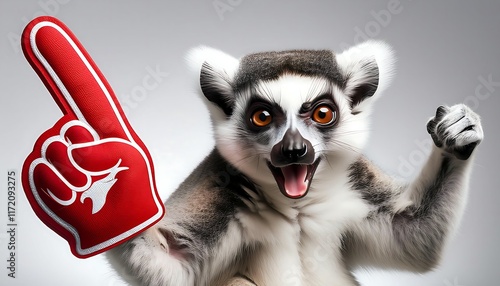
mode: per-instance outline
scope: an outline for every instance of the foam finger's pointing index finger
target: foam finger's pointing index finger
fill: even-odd
[[[101,138],[116,137],[132,141],[132,137],[125,122],[122,110],[111,88],[104,77],[83,47],[70,30],[57,19],[50,17],[41,17],[32,21],[25,29],[22,40],[23,50],[28,60],[49,90],[64,114],[73,114],[76,118],[89,124],[98,133]]]

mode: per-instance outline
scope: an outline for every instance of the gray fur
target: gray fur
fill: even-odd
[[[377,171],[372,166],[368,167],[364,159],[358,161],[355,165],[363,165],[367,168],[371,168],[368,174],[351,173],[353,182],[358,177],[363,184],[356,183],[364,199],[376,206],[376,211],[366,218],[365,224],[370,224],[370,228],[376,228],[383,232],[391,231],[393,236],[391,245],[393,249],[385,254],[393,253],[391,258],[383,262],[395,268],[422,272],[432,270],[439,263],[443,247],[450,234],[451,229],[450,222],[454,221],[457,214],[453,206],[459,203],[460,196],[454,188],[461,181],[464,174],[464,166],[455,163],[456,159],[444,155],[437,175],[429,184],[421,186],[423,194],[421,201],[416,202],[402,210],[395,211],[393,207],[395,196],[400,195],[400,190],[409,187],[394,185],[395,182],[379,180],[385,176]],[[344,234],[344,256],[349,260],[354,255],[367,255],[367,253],[375,253],[379,251],[372,248],[376,245],[366,239],[366,235],[350,230]],[[392,184],[392,188],[386,188]]]
[[[381,173],[366,158],[362,157],[350,166],[349,171],[350,184],[352,188],[360,193],[362,198],[375,207],[376,207],[375,213],[379,214],[383,212],[391,212],[392,210],[391,204],[392,204],[395,196],[400,192],[390,183],[384,181]]]
[[[367,163],[364,159],[355,163],[351,168],[351,180],[354,189],[361,192],[363,198],[376,206],[379,211],[382,206],[385,211],[367,217],[364,223],[344,233],[344,254],[351,267],[362,262],[369,265],[375,263],[374,259],[384,259],[383,264],[390,267],[421,272],[433,270],[439,263],[445,243],[449,240],[455,225],[458,221],[465,201],[467,187],[465,186],[470,166],[470,160],[464,161],[462,154],[456,154],[455,149],[470,145],[477,146],[482,140],[482,132],[477,115],[464,105],[457,105],[452,107],[440,107],[430,121],[437,124],[428,124],[428,130],[438,141],[450,141],[446,138],[458,138],[469,131],[467,142],[462,140],[461,145],[447,146],[437,143],[421,176],[411,185],[398,183]],[[397,209],[395,203],[406,191],[414,200],[402,209]],[[378,235],[382,233],[391,234],[385,242],[389,249],[382,248],[368,233]],[[434,136],[438,126],[449,126],[440,135]],[[478,133],[470,133],[470,127]]]
[[[234,219],[235,213],[247,207],[241,200],[250,198],[243,188],[253,189],[256,188],[242,174],[238,173],[234,167],[220,156],[217,150],[213,150],[210,154],[179,187],[166,202],[165,207],[170,213],[170,220],[188,230],[191,238],[205,247],[210,248],[219,241],[221,234],[225,232],[230,220]],[[177,213],[181,216],[176,217]]]
[[[323,77],[342,86],[344,79],[336,66],[335,56],[331,51],[325,50],[289,50],[291,51],[271,52],[266,52],[251,54],[242,58],[240,62],[240,69],[234,81],[234,86],[235,90],[239,90],[260,80],[266,81],[276,79],[284,73],[290,73],[315,77]]]

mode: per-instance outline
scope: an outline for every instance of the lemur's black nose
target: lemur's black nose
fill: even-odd
[[[285,165],[292,164],[311,164],[314,159],[314,152],[313,148],[311,144],[307,139],[303,138],[299,131],[297,130],[288,129],[280,142],[273,147],[271,154],[271,158],[275,166]]]
[[[304,139],[298,131],[292,131],[289,129],[285,134],[282,143],[282,147],[281,151],[284,157],[288,158],[292,160],[297,160],[302,157],[307,153],[307,147],[304,141]]]
[[[284,156],[291,159],[292,160],[296,160],[304,156],[307,152],[307,147],[305,144],[299,149],[294,149],[296,148],[290,149],[282,149],[282,152]]]

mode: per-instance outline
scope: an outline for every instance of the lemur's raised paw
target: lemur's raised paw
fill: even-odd
[[[446,106],[439,106],[435,116],[428,121],[427,126],[427,131],[431,136],[436,146],[454,155],[459,159],[464,160],[468,159],[477,145],[481,142],[484,136],[479,116],[467,106],[463,104],[458,104],[450,107]]]

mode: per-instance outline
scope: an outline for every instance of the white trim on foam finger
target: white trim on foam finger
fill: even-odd
[[[42,209],[46,213],[61,226],[62,226],[72,234],[76,242],[76,250],[80,255],[85,256],[101,250],[138,233],[144,230],[145,227],[151,224],[163,215],[161,202],[156,198],[150,165],[148,160],[144,160],[147,166],[151,193],[157,208],[157,212],[150,218],[141,224],[130,229],[117,236],[92,247],[84,249],[81,248],[81,240],[78,231],[70,224],[58,216],[44,203],[39,194],[33,177],[34,170],[38,164],[46,164],[66,185],[66,179],[60,176],[56,169],[44,158],[38,158],[32,162],[29,169],[29,178],[30,188],[37,202]],[[146,158],[144,151],[136,144],[127,141],[119,138],[114,139],[108,138],[104,142],[112,142],[114,141],[129,145],[138,150],[142,157]]]
[[[30,34],[30,43],[32,50],[37,58],[47,70],[60,90],[74,112],[78,119],[90,125],[87,121],[63,83],[58,76],[49,63],[44,57],[39,50],[36,41],[36,35],[39,30],[44,27],[51,27],[57,30],[68,42],[80,58],[94,78],[103,92],[115,115],[130,142],[134,142],[133,138],[130,133],[119,112],[108,90],[87,59],[69,35],[59,26],[54,23],[47,21],[38,23],[34,26]]]

